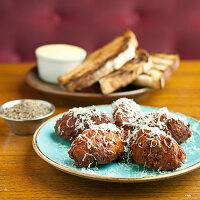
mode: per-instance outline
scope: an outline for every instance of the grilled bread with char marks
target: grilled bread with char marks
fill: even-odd
[[[179,67],[180,61],[180,59],[178,55],[176,54],[169,54],[161,53],[151,54],[152,65],[151,69],[139,75],[135,81],[133,81],[134,86],[135,85],[149,87],[161,89],[164,87],[166,82],[175,70]]]
[[[138,44],[135,34],[131,30],[126,30],[123,35],[117,37],[112,41],[101,48],[97,50],[92,53],[84,60],[82,64],[78,65],[76,68],[65,74],[59,77],[60,86],[66,90],[71,92],[75,91],[79,91],[90,86],[96,82],[101,78],[118,69],[124,65],[124,64],[135,56],[135,49],[137,48]]]
[[[115,71],[104,77],[99,80],[100,87],[103,94],[109,94],[118,89],[122,87],[124,87],[133,82],[138,76],[138,75],[148,71],[152,65],[152,63],[149,55],[146,51],[142,49],[138,49],[137,51],[136,49],[136,56],[132,59],[123,65],[120,69]]]

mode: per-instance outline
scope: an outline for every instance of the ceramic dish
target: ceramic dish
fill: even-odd
[[[48,94],[61,96],[66,98],[70,100],[84,102],[91,102],[96,104],[100,102],[103,103],[111,103],[112,101],[122,97],[132,98],[133,97],[139,96],[143,94],[147,93],[153,90],[152,88],[141,88],[129,85],[129,86],[113,93],[109,95],[102,95],[98,86],[94,86],[90,88],[89,88],[83,92],[68,92],[63,90],[56,84],[52,84],[45,82],[44,82],[39,78],[38,73],[37,67],[36,66],[27,72],[26,79],[26,83],[27,81],[28,85],[37,90]]]
[[[115,162],[111,164],[105,165],[101,165],[95,168],[88,169],[84,168],[79,169],[73,166],[74,161],[70,159],[67,152],[70,149],[71,143],[60,138],[55,134],[54,130],[54,126],[56,121],[62,114],[61,114],[44,123],[35,133],[33,139],[33,145],[34,149],[39,156],[44,160],[53,166],[63,171],[68,173],[86,178],[104,181],[115,182],[141,182],[154,181],[168,178],[173,177],[187,173],[199,167],[200,167],[200,145],[199,147],[200,139],[200,123],[193,119],[187,116],[187,119],[191,126],[193,134],[192,137],[185,142],[181,144],[181,145],[186,153],[187,158],[183,166],[176,170],[167,172],[166,171],[162,172],[155,171],[146,168],[135,163],[129,163]],[[105,112],[110,112],[111,106],[107,105],[105,106],[98,106],[97,108]],[[142,110],[145,112],[152,111],[156,111],[156,108],[145,107],[141,106]]]
[[[42,46],[41,46],[36,49],[35,52],[37,59],[37,61],[39,73],[40,78],[45,81],[51,83],[58,83],[58,77],[73,69],[82,62],[85,58],[87,54],[85,50],[79,47],[73,45],[63,44],[50,44]]]
[[[17,134],[18,135],[26,135],[33,134],[40,125],[47,120],[48,117],[52,115],[55,111],[55,106],[49,102],[43,100],[35,99],[20,99],[18,100],[14,100],[7,102],[0,106],[0,117],[2,117],[8,125],[13,133]],[[29,119],[15,119],[7,117],[1,114],[2,109],[13,107],[13,106],[23,102],[27,100],[31,100],[31,101],[40,103],[45,105],[49,107],[51,111],[47,114],[37,118]]]

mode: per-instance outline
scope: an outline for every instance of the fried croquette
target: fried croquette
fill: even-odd
[[[140,105],[136,104],[132,99],[122,98],[114,102],[113,102],[111,111],[108,115],[94,107],[86,108],[75,108],[71,109],[59,119],[58,119],[54,128],[57,135],[67,140],[72,142],[71,147],[68,153],[71,159],[74,160],[74,165],[78,168],[85,167],[87,168],[95,165],[109,164],[118,159],[122,159],[126,162],[133,161],[141,165],[154,170],[167,171],[175,170],[183,165],[187,156],[182,148],[178,143],[186,141],[192,134],[191,128],[186,118],[170,112],[165,108],[159,109],[158,111],[146,113],[142,112]]]
[[[96,125],[80,134],[79,134],[73,142],[70,151],[68,152],[71,159],[75,160],[74,164],[77,168],[86,167],[90,167],[93,163],[102,164],[107,164],[119,158],[123,158],[124,154],[124,141],[123,143],[124,136],[122,131],[113,124],[99,124],[101,125]]]
[[[186,141],[187,139],[191,137],[192,133],[190,126],[190,125],[185,118],[175,114],[169,112],[167,108],[163,108],[158,111],[159,112],[152,113],[148,113],[143,119],[143,124],[141,123],[141,127],[144,124],[149,126],[152,127],[157,127],[161,130],[162,130],[167,134],[171,136],[179,143]]]
[[[125,98],[120,98],[122,99],[119,99],[112,104],[112,112],[114,121],[117,126],[122,127],[125,129],[132,127],[133,127],[133,130],[138,122],[137,118],[138,120],[142,114],[142,112],[140,106],[133,101],[133,100]]]
[[[139,164],[147,167],[151,169],[156,170],[165,171],[163,170],[169,171],[174,170],[180,167],[184,163],[186,156],[185,152],[182,148],[172,137],[168,135],[164,132],[160,130],[156,127],[144,127],[138,131],[133,133],[132,138],[130,144],[131,156],[134,161]]]
[[[67,140],[69,141],[73,141],[80,133],[94,125],[96,125],[104,123],[113,123],[113,120],[109,117],[103,112],[98,110],[97,111],[95,107],[90,107],[92,108],[75,108],[71,109],[59,119],[58,119],[54,128],[55,128],[55,133],[62,138]]]

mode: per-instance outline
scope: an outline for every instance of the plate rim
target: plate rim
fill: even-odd
[[[104,95],[100,93],[93,93],[73,92],[69,92],[62,90],[58,91],[56,90],[52,92],[53,91],[43,89],[40,87],[35,86],[30,80],[30,76],[31,72],[37,69],[37,65],[35,65],[29,69],[26,74],[25,79],[27,84],[31,87],[41,92],[47,93],[50,94],[57,95],[65,97],[79,97],[88,99],[89,98],[107,99],[114,98],[118,98],[124,96],[134,96],[151,92],[151,91],[156,90],[153,88],[145,87],[134,90],[127,91],[121,92],[112,93],[107,95]],[[51,84],[50,82],[49,84]]]
[[[141,177],[137,178],[131,177],[127,178],[119,177],[111,177],[93,174],[91,174],[75,170],[57,163],[53,160],[45,155],[40,149],[37,143],[37,136],[41,128],[46,125],[49,121],[67,112],[67,111],[59,114],[49,119],[38,127],[33,136],[32,145],[37,155],[49,164],[58,169],[66,173],[77,176],[89,179],[101,181],[112,182],[129,183],[146,182],[155,181],[172,178],[175,177],[188,173],[200,167],[200,161],[184,169],[178,170],[180,171],[171,172],[166,174],[162,174],[153,176]],[[97,105],[94,107],[98,107],[109,106],[109,104],[104,104],[106,105]],[[196,119],[192,117],[185,115],[186,116],[192,119],[198,123],[199,120]],[[158,109],[157,107],[145,106],[140,106],[150,108],[154,108]],[[90,107],[92,106],[88,106],[86,107]],[[172,111],[170,110],[170,112],[174,112]]]

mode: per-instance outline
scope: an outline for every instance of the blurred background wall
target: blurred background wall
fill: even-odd
[[[12,62],[31,61],[35,60],[34,52],[35,48],[43,44],[56,43],[64,43],[78,45],[90,52],[111,40],[116,36],[122,33],[124,29],[129,28],[135,32],[139,41],[140,47],[144,48],[150,52],[174,52],[179,53],[182,59],[200,59],[200,0],[144,0],[0,0],[0,62]]]

